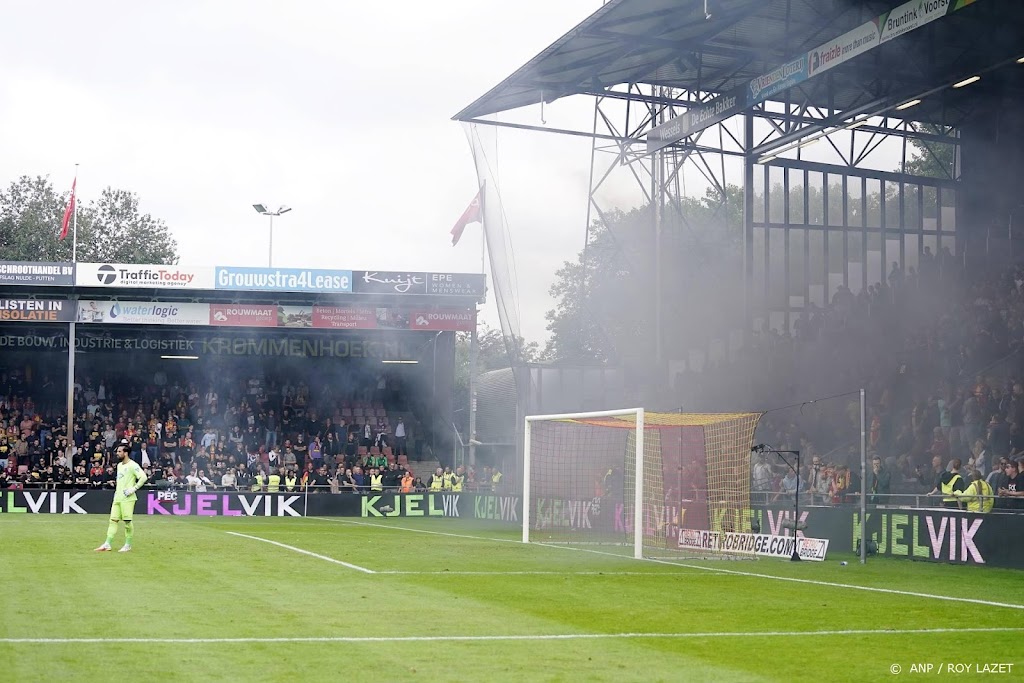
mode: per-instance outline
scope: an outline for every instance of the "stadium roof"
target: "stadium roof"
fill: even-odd
[[[711,19],[705,17],[705,0],[612,0],[455,116],[455,120],[468,120],[576,94],[600,95],[615,86],[627,84],[661,85],[697,92],[725,93],[901,4],[898,0],[706,0]],[[811,81],[791,88],[795,102],[847,111],[874,99],[910,97],[942,91],[913,110],[913,119],[955,124],[983,97],[991,103],[1024,93],[1024,67],[1013,62],[1024,54],[1024,2],[993,0],[931,0],[964,6],[957,11],[840,64],[810,87]],[[980,85],[953,91],[945,86],[977,73],[985,73]]]

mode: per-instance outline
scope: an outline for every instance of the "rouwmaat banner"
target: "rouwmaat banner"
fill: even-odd
[[[469,493],[349,494],[314,493],[200,492],[160,490],[146,490],[139,493],[135,509],[137,515],[173,516],[232,517],[249,516],[274,517],[332,516],[369,518],[410,517],[454,518],[499,521],[518,523],[521,518],[521,498],[516,495],[498,495]],[[108,514],[114,497],[113,491],[105,490],[73,491],[17,490],[0,491],[0,514]]]

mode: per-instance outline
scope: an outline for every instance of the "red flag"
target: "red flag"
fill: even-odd
[[[59,237],[60,240],[64,240],[68,233],[68,228],[74,213],[76,198],[76,192],[77,176],[73,181],[71,196],[62,221],[61,230]]]
[[[458,220],[451,231],[453,246],[457,245],[467,224],[478,222],[482,222],[482,212],[481,208],[482,192],[482,188]]]

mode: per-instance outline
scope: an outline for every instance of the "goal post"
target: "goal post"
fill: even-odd
[[[692,548],[682,548],[680,529],[715,531],[749,531],[751,518],[750,483],[750,446],[760,413],[697,414],[648,412],[642,408],[526,416],[524,430],[522,541],[605,546],[605,550],[637,558],[693,556]]]

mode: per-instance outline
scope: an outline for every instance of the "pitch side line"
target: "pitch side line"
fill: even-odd
[[[423,575],[442,576],[447,575],[470,576],[502,576],[535,575],[564,576],[641,576],[652,577],[685,575],[692,576],[695,572],[646,572],[624,571],[494,571],[461,571],[455,570],[451,571],[445,570],[425,571],[377,570],[375,574],[384,575]]]
[[[0,638],[0,644],[223,644],[248,643],[381,643],[424,642],[507,641],[544,641],[622,639],[685,639],[801,637],[814,636],[885,635],[928,635],[943,634],[1024,632],[1024,628],[1006,627],[978,628],[956,628],[906,629],[864,629],[760,632],[618,633],[545,634],[519,635],[387,636],[263,637],[206,638]]]
[[[245,534],[227,531],[227,534],[235,536],[263,542],[283,548],[305,555],[336,564],[365,573],[372,574],[377,573],[370,569],[315,553],[299,548],[281,543],[271,540]]]
[[[781,576],[713,567],[707,567],[680,562],[673,562],[642,557],[643,561],[674,567],[685,567],[714,574],[729,574],[748,577],[824,586],[931,599],[1006,608],[1011,609],[1024,610],[1024,604],[1004,603],[979,599],[925,593],[901,590]],[[313,519],[406,531],[487,541],[521,543],[521,541],[509,539],[497,539],[378,524],[374,524],[337,519],[317,517]],[[539,542],[531,545],[585,552],[623,559],[633,559],[616,554],[587,548],[575,548]]]

